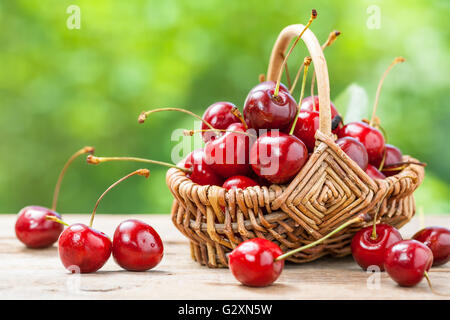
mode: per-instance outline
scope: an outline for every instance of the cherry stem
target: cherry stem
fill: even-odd
[[[227,132],[244,135],[251,137],[256,139],[258,137],[254,135],[247,132],[230,130],[222,129],[213,129],[215,130],[207,129],[200,129],[198,130],[184,130],[183,133],[184,136],[192,136],[197,133],[203,132],[218,131],[223,132]]]
[[[238,108],[234,107],[231,109],[231,113],[238,118],[243,125],[246,131],[248,128],[248,126],[244,119],[244,118]]]
[[[44,218],[46,218],[46,220],[50,220],[61,224],[65,226],[69,226],[69,224],[68,224],[62,220],[54,216],[48,215]]]
[[[146,178],[148,178],[151,172],[147,169],[139,169],[123,177],[114,183],[104,191],[97,201],[93,210],[90,220],[89,227],[92,227],[96,211],[99,204],[102,199],[110,190],[123,181],[135,175],[138,175],[143,176]]]
[[[429,287],[432,292],[433,293],[437,295],[444,296],[450,296],[450,294],[441,293],[436,291],[435,290],[431,283],[431,281],[429,277],[429,275],[427,271],[425,271],[424,274],[424,276],[426,279]]]
[[[389,72],[396,64],[404,62],[406,60],[402,57],[396,57],[386,70],[381,78],[377,88],[375,100],[373,108],[372,117],[371,117],[369,125],[372,126],[375,120],[375,117],[378,103],[381,90],[384,80]]]
[[[192,171],[191,170],[172,164],[164,162],[153,160],[141,158],[133,157],[98,157],[90,155],[87,158],[87,162],[90,164],[99,164],[104,162],[117,161],[125,161],[142,162],[147,163],[156,164],[172,168],[176,168],[186,173],[190,173]]]
[[[387,150],[385,147],[383,155],[382,160],[378,169],[381,172],[384,166],[387,154]]]
[[[422,162],[410,161],[406,161],[404,162],[400,162],[384,166],[383,170],[381,171],[393,171],[402,170],[408,166],[409,165],[417,165],[425,167],[427,166],[427,164]]]
[[[321,243],[338,232],[351,225],[355,223],[363,222],[368,220],[368,215],[366,214],[362,214],[348,221],[341,225],[331,232],[325,236],[311,243],[306,245],[290,251],[279,256],[274,260],[277,261],[283,260],[299,252],[303,251],[307,249],[315,246]]]
[[[94,147],[89,146],[85,146],[85,147],[79,150],[71,156],[65,164],[59,175],[54,191],[53,199],[52,204],[52,210],[54,211],[56,210],[59,193],[62,181],[65,174],[68,168],[73,161],[80,155],[88,153],[93,154],[95,150]]]
[[[280,87],[281,79],[283,72],[283,70],[291,53],[293,49],[301,38],[306,30],[307,30],[313,21],[317,16],[317,11],[313,8],[311,15],[311,16],[307,24],[299,35],[295,40],[284,59],[279,72],[277,81],[273,96],[276,97],[278,96]]]
[[[330,33],[326,42],[321,46],[323,52],[325,49],[325,48],[329,46],[334,43],[334,42],[341,33],[340,32],[340,31],[335,30]],[[314,97],[314,93],[315,79],[316,75],[314,70],[311,81],[311,96]]]
[[[301,92],[298,105],[297,108],[297,112],[293,123],[290,130],[289,134],[292,135],[294,131],[296,124],[297,123],[299,114],[301,110],[301,106],[303,98],[307,75],[309,67],[312,61],[311,57],[307,56],[309,57],[305,57],[303,64],[304,66],[304,72],[302,82]]]
[[[192,112],[185,109],[177,108],[160,108],[151,110],[147,111],[144,111],[139,115],[138,120],[139,123],[144,123],[150,114],[165,111],[173,111],[182,112],[190,115],[200,120],[201,121],[211,129],[215,129],[210,123],[198,115]]]

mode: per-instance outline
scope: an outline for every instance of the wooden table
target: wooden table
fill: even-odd
[[[63,267],[59,260],[56,246],[41,250],[26,249],[16,238],[14,232],[15,215],[0,215],[0,299],[258,299],[435,299],[449,299],[449,297],[437,296],[430,292],[425,280],[413,288],[403,288],[398,286],[384,273],[379,274],[379,288],[367,285],[367,280],[371,275],[361,270],[350,257],[339,259],[328,258],[302,265],[287,265],[277,282],[273,286],[262,288],[251,288],[238,284],[228,269],[210,269],[200,266],[191,259],[187,241],[171,223],[169,215],[107,215],[97,214],[94,226],[112,236],[115,228],[122,221],[129,218],[141,219],[152,225],[159,233],[164,241],[165,251],[163,260],[154,270],[140,273],[122,270],[111,258],[101,270],[93,274],[71,275]],[[450,293],[450,263],[440,267],[431,269],[430,276],[436,290],[442,292]],[[425,215],[424,226],[439,225],[450,228],[450,215],[444,216]],[[406,237],[410,237],[420,226],[417,216],[400,231]],[[65,220],[69,223],[82,222],[88,224],[89,215],[64,215]]]

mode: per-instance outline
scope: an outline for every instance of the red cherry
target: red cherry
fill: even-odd
[[[276,82],[274,81],[265,81],[261,82],[251,89],[250,92],[251,93],[255,91],[256,91],[275,90],[276,86]],[[284,84],[280,83],[280,85],[279,90],[282,91],[289,93],[290,92],[289,90]]]
[[[260,136],[250,149],[250,162],[253,169],[257,175],[266,179],[273,183],[281,184],[289,182],[300,170],[304,165],[308,158],[308,152],[304,143],[295,136],[272,130]]]
[[[436,227],[428,227],[421,230],[416,233],[413,237],[413,239],[419,241],[424,244],[432,250],[433,256],[433,266],[442,265],[446,263],[450,260],[450,230],[443,227]]]
[[[203,149],[196,149],[189,154],[183,162],[183,166],[187,169],[193,170],[185,176],[189,178],[195,183],[202,185],[217,185],[219,186],[223,184],[223,178],[218,175],[214,170],[211,164],[208,164],[206,161],[205,153]]]
[[[374,265],[379,267],[381,271],[384,270],[384,261],[386,250],[387,248],[403,239],[401,235],[397,229],[387,224],[380,223],[376,225],[376,236],[373,240],[373,225],[359,230],[352,238],[351,247],[353,257],[358,264],[365,270],[370,266]]]
[[[318,112],[320,110],[319,105],[319,97],[317,96],[311,97],[313,96],[307,96],[309,97],[305,97],[302,101],[301,108],[302,111],[308,111],[313,112],[311,111],[316,111]],[[330,102],[331,114],[331,118],[333,119],[339,114],[336,108],[332,102]]]
[[[403,286],[413,286],[419,283],[423,278],[432,265],[433,261],[433,255],[431,250],[427,246],[416,240],[403,240],[392,245],[386,250],[385,261],[385,268],[390,277],[400,285]]]
[[[362,170],[366,170],[368,165],[368,155],[364,145],[354,138],[350,137],[344,137],[337,139],[336,144],[354,161],[355,161]]]
[[[134,219],[129,219],[119,224],[114,233],[112,252],[114,259],[122,268],[132,271],[143,271],[151,269],[158,265],[163,256],[163,244],[159,235],[151,226],[141,221]]]
[[[277,96],[274,96],[274,89],[270,88],[265,88],[262,90],[258,88],[253,90],[249,93],[245,102],[243,112],[245,120],[249,127],[256,130],[263,129],[275,129],[284,130],[288,128],[295,118],[297,111],[297,104],[294,98],[287,92],[283,90],[280,90]]]
[[[373,179],[384,179],[387,177],[376,168],[373,165],[369,164],[368,165],[366,171],[365,169],[366,174],[370,176]]]
[[[245,189],[248,187],[257,186],[258,184],[257,182],[252,179],[245,176],[232,176],[226,180],[222,186],[224,188],[228,190],[233,189],[231,188],[240,189]]]
[[[385,149],[385,160],[383,165],[383,169],[384,168],[388,166],[395,166],[395,164],[401,163],[403,160],[403,155],[400,149],[392,145],[388,144],[386,144]],[[391,176],[396,174],[400,172],[402,170],[382,170],[382,173],[386,176]],[[377,164],[377,168],[379,168],[381,164],[381,160],[379,164]]]
[[[249,163],[249,151],[251,143],[250,138],[246,133],[243,123],[234,123],[226,129],[235,132],[226,132],[221,136],[207,143],[204,150],[206,163],[210,164],[216,173],[225,178],[237,175],[248,175],[251,171]]]
[[[385,145],[384,137],[380,131],[364,122],[352,122],[347,124],[338,131],[338,138],[347,137],[352,137],[356,139],[362,143],[365,147],[367,151],[369,159],[369,163],[372,164],[376,163],[382,159],[384,151]]]
[[[228,256],[230,269],[235,278],[243,284],[248,286],[259,287],[268,286],[277,280],[283,269],[284,265],[284,260],[278,261],[274,261],[274,259],[281,255],[282,251],[278,245],[268,240],[260,238],[255,238],[243,242],[234,249]]]
[[[315,147],[315,134],[319,127],[319,112],[315,111],[301,111],[298,115],[298,119],[294,129],[293,134],[303,142],[306,146],[309,152],[313,152]]]
[[[111,255],[112,245],[111,241],[107,235],[83,224],[74,224],[65,229],[59,239],[59,254],[61,261],[66,268],[73,273],[77,272],[86,273],[94,272],[98,270],[104,265]]]
[[[204,113],[202,118],[216,129],[227,129],[231,124],[236,123],[240,123],[240,119],[233,114],[232,111],[236,106],[229,102],[216,102],[208,107]],[[216,133],[213,131],[206,131],[202,133],[202,137],[205,142],[207,142],[216,137]],[[206,130],[210,129],[205,122],[202,122],[202,130]]]
[[[51,246],[56,241],[63,230],[63,225],[53,221],[47,220],[45,216],[52,216],[61,220],[61,216],[56,211],[59,192],[62,181],[66,171],[72,162],[80,155],[94,152],[94,147],[86,146],[79,150],[71,156],[62,169],[59,176],[55,187],[52,205],[52,209],[39,206],[27,206],[20,211],[17,218],[15,226],[15,231],[17,238],[29,248],[42,248]]]
[[[49,215],[54,216],[60,219],[62,217],[57,213],[47,208],[39,206],[29,206],[24,208],[19,212],[15,227],[15,231],[17,238],[29,248],[42,248],[50,246],[57,241],[59,236],[63,230],[63,225],[53,221],[47,220],[45,216]]]

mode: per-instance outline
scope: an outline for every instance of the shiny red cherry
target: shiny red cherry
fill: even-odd
[[[315,147],[315,134],[319,127],[319,112],[315,111],[300,111],[298,117],[297,121],[294,129],[293,134],[303,142],[306,146],[309,152],[313,152]]]
[[[395,166],[395,164],[401,163],[403,160],[403,155],[400,149],[392,145],[388,144],[386,144],[385,149],[385,160],[383,166],[383,168],[390,166]],[[382,168],[382,173],[386,176],[391,176],[396,174],[400,172],[402,170],[383,170]],[[379,168],[381,164],[381,160],[379,164],[377,164],[377,168]]]
[[[224,188],[228,190],[233,189],[231,188],[240,189],[245,189],[248,187],[257,186],[258,184],[257,182],[250,178],[245,176],[232,176],[226,180],[222,186]]]
[[[319,97],[317,96],[311,97],[313,96],[307,96],[309,97],[305,97],[302,101],[301,108],[302,111],[316,111],[318,112],[320,110],[319,105]],[[330,102],[331,114],[331,118],[333,119],[339,114],[336,108],[332,102]]]
[[[307,161],[308,157],[308,151],[304,143],[295,136],[272,130],[260,136],[250,149],[250,161],[253,171],[259,176],[264,178],[273,183],[282,184],[289,182],[297,174]]]
[[[417,232],[412,238],[424,244],[432,250],[433,256],[433,266],[442,265],[446,263],[450,260],[450,230],[446,228],[442,227],[435,226],[425,228]]]
[[[47,220],[45,216],[49,215],[54,216],[60,219],[62,217],[57,213],[47,208],[39,206],[29,206],[24,208],[19,212],[15,227],[15,231],[17,238],[29,248],[42,248],[50,246],[57,241],[59,236],[63,230],[63,225],[53,221]]]
[[[243,112],[244,118],[249,127],[258,131],[260,129],[276,129],[283,130],[288,129],[295,118],[297,111],[297,104],[294,98],[286,91],[280,90],[277,96],[274,96],[274,88],[268,88],[262,86],[263,89],[259,88],[253,89],[249,93],[245,102]]]
[[[425,274],[430,268],[433,262],[433,255],[431,250],[427,246],[420,242],[415,240],[403,240],[392,245],[386,250],[385,261],[385,269],[391,278],[400,285],[409,287],[418,284],[423,278]]]
[[[74,224],[65,229],[61,235],[58,242],[60,260],[66,268],[73,273],[90,273],[99,270],[107,261],[111,255],[112,245],[111,241],[107,235],[83,224]]]
[[[230,270],[236,279],[245,285],[255,287],[261,287],[270,285],[277,280],[283,269],[284,265],[284,260],[274,261],[274,259],[281,255],[282,251],[278,245],[268,240],[260,238],[255,238],[243,242],[234,249],[228,256]]]
[[[376,235],[374,239],[373,234],[373,226],[366,227],[361,229],[353,236],[351,244],[351,249],[354,260],[365,270],[370,266],[378,266],[382,272],[384,269],[384,261],[386,250],[387,248],[403,239],[401,235],[397,229],[387,224],[380,223],[376,225]]]
[[[149,225],[141,221],[134,219],[129,219],[119,224],[114,233],[112,252],[114,259],[118,265],[127,270],[132,271],[144,271],[154,268],[162,260],[163,254],[163,243],[158,233]]]
[[[208,107],[204,113],[202,119],[209,123],[216,129],[226,129],[233,123],[240,123],[240,119],[233,114],[232,111],[236,106],[229,102],[216,102]],[[212,131],[206,131],[202,133],[203,141],[207,142],[211,140],[211,138],[215,138],[216,133]],[[202,130],[206,130],[210,129],[203,121],[202,126]]]
[[[365,169],[366,174],[370,176],[373,179],[384,179],[387,177],[376,168],[373,165],[369,164],[368,165],[366,171]]]
[[[243,123],[235,123],[226,128],[231,132],[226,132],[221,136],[208,142],[205,146],[204,150],[206,163],[210,164],[216,173],[225,178],[237,175],[248,175],[251,171],[249,163],[249,153],[250,145],[252,142],[250,138],[246,133]]]
[[[196,149],[189,154],[182,162],[181,165],[188,169],[193,170],[185,176],[189,178],[195,183],[202,185],[216,185],[221,186],[223,183],[223,178],[216,173],[210,164],[207,163],[205,159],[205,154],[203,149]]]
[[[385,145],[385,141],[383,136],[381,132],[377,129],[371,126],[366,123],[361,121],[362,122],[352,122],[347,124],[338,130],[338,138],[347,137],[352,137],[356,139],[362,143],[366,149],[368,154],[369,163],[373,165],[377,163],[382,159],[384,151]]]
[[[337,139],[336,144],[354,161],[355,161],[362,170],[366,170],[368,165],[368,155],[364,145],[354,138],[350,137],[344,137]]]

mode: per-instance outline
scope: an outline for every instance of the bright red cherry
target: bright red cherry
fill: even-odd
[[[308,158],[308,151],[304,143],[295,136],[272,130],[260,136],[250,149],[250,163],[255,173],[259,176],[264,178],[273,183],[282,184],[289,182],[300,170],[304,165]]]
[[[294,98],[287,92],[283,90],[280,90],[277,96],[274,96],[274,89],[270,88],[265,88],[262,90],[253,88],[248,95],[244,105],[243,113],[245,120],[249,127],[256,130],[263,129],[276,129],[283,130],[288,129],[295,118],[297,111],[297,104]]]
[[[224,188],[228,190],[233,189],[231,188],[240,189],[245,189],[248,187],[257,186],[258,184],[257,182],[250,178],[245,176],[232,176],[226,180],[222,186]]]
[[[296,137],[300,139],[306,146],[309,152],[313,152],[315,147],[315,134],[319,127],[319,112],[315,111],[301,111],[298,115],[298,119],[295,126],[293,133]]]
[[[203,149],[196,149],[189,154],[183,162],[183,166],[187,169],[192,170],[186,176],[192,180],[195,183],[202,185],[217,185],[219,186],[223,184],[223,178],[216,173],[213,168],[211,164],[207,163],[206,160],[205,153]]]
[[[351,122],[342,127],[338,132],[338,138],[347,137],[352,137],[358,140],[363,144],[367,151],[370,164],[375,164],[382,159],[384,151],[385,145],[385,141],[383,136],[381,132],[377,129],[371,126],[364,122]]]
[[[385,261],[385,269],[391,278],[400,285],[409,287],[418,284],[423,278],[432,265],[433,261],[433,255],[431,250],[427,246],[420,242],[415,240],[403,240],[392,245],[386,250]]]
[[[59,255],[64,267],[73,273],[77,272],[84,273],[90,273],[99,270],[107,261],[111,255],[112,245],[111,241],[107,235],[83,224],[74,224],[65,229],[59,239]]]
[[[413,239],[419,241],[425,245],[430,248],[433,254],[433,266],[442,265],[446,263],[450,260],[450,230],[446,228],[434,226],[425,228],[417,232],[413,237]]]
[[[351,247],[353,257],[358,264],[365,270],[370,266],[379,266],[380,270],[384,270],[384,261],[386,250],[387,248],[403,239],[401,235],[397,229],[387,224],[380,223],[376,225],[376,236],[373,235],[373,226],[360,229],[352,238]]]
[[[373,179],[384,179],[387,177],[376,168],[373,165],[369,164],[368,165],[366,171],[365,169],[366,174],[370,176]]]
[[[240,119],[232,113],[232,109],[236,109],[235,105],[229,102],[216,102],[208,107],[204,113],[202,118],[216,129],[227,129],[231,124],[236,123],[240,123]],[[207,142],[216,137],[216,133],[213,131],[206,131],[202,133],[202,137],[205,142]],[[206,130],[210,129],[205,122],[202,122],[202,130]]]
[[[257,287],[262,287],[270,285],[277,280],[283,269],[284,265],[284,260],[274,261],[277,257],[281,255],[282,251],[278,245],[268,240],[260,238],[255,238],[243,242],[234,249],[228,256],[230,269],[235,278],[243,284],[248,286]]]
[[[305,97],[302,101],[301,108],[302,111],[316,111],[318,112],[320,110],[319,105],[319,97],[317,96],[311,97],[313,96],[307,96],[309,97]],[[331,118],[333,119],[339,114],[336,108],[332,102],[330,102],[331,114]]]
[[[204,150],[206,163],[211,165],[216,173],[225,178],[237,175],[248,175],[251,171],[249,163],[249,150],[252,142],[242,123],[234,123],[226,129],[230,131],[225,133],[221,136],[208,142],[205,146]]]
[[[17,218],[15,226],[15,231],[17,238],[29,248],[42,248],[50,246],[57,241],[59,236],[63,230],[63,225],[53,221],[47,220],[45,216],[53,216],[61,220],[61,216],[56,211],[59,192],[64,175],[71,163],[80,155],[94,152],[94,147],[86,146],[72,155],[66,163],[60,173],[55,187],[52,205],[52,210],[41,206],[27,206],[20,211]]]
[[[134,219],[129,219],[119,224],[114,233],[112,252],[115,261],[123,268],[130,271],[144,271],[154,268],[162,260],[163,254],[163,243],[158,233],[149,225],[141,221]]]
[[[59,236],[63,230],[63,225],[53,221],[47,220],[45,216],[49,215],[54,216],[60,219],[62,217],[57,213],[47,208],[39,206],[29,206],[24,208],[19,212],[15,227],[15,231],[17,238],[29,248],[42,248],[50,246],[57,241]]]
[[[354,161],[355,161],[362,170],[366,170],[368,165],[368,155],[364,145],[354,138],[350,137],[344,137],[337,139],[336,144]]]

